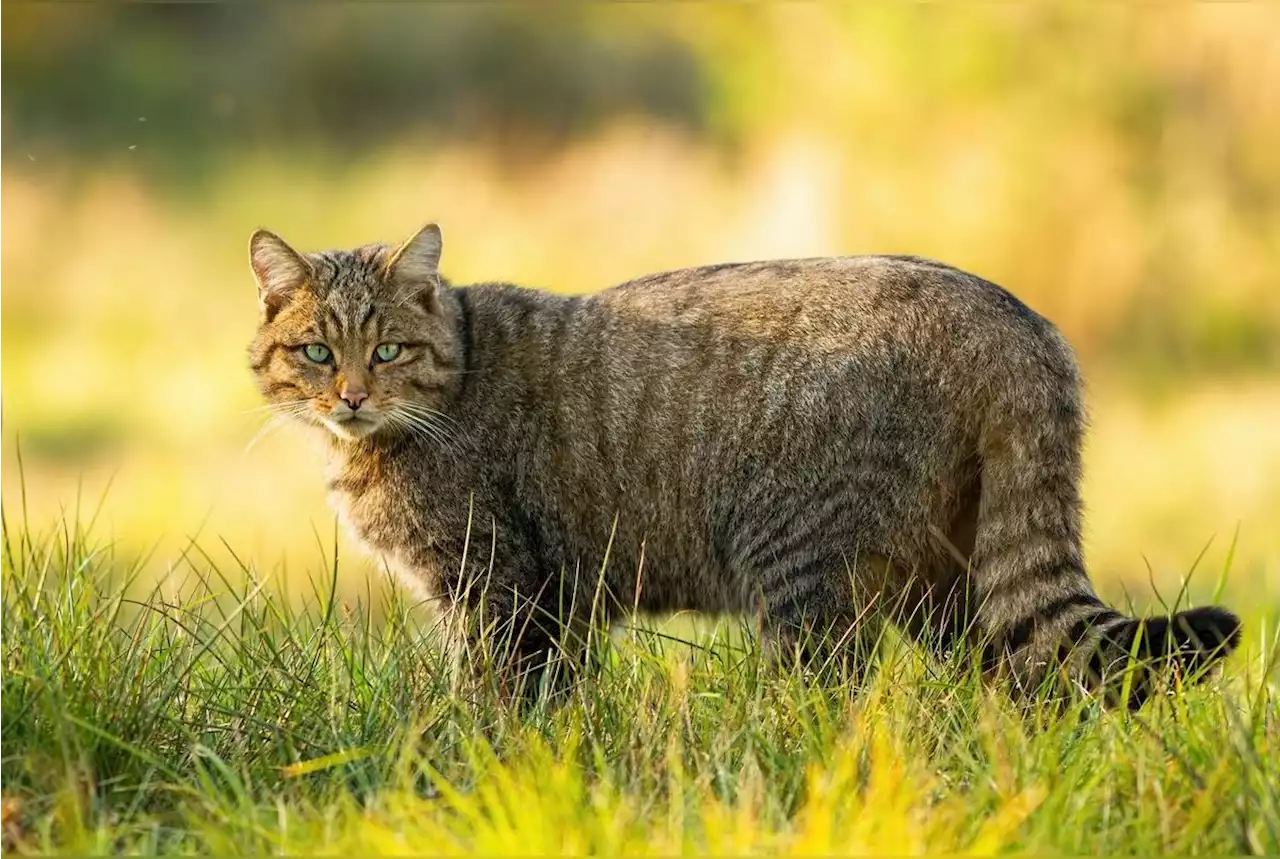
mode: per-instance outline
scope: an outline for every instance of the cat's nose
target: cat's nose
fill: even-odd
[[[360,389],[344,388],[339,395],[342,400],[353,410],[358,409],[363,402],[367,399],[368,395],[366,391]]]

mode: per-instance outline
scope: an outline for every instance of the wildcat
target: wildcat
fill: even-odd
[[[568,297],[502,283],[454,287],[440,277],[441,230],[430,224],[400,245],[300,254],[273,233],[257,230],[249,243],[262,317],[249,357],[263,395],[278,410],[327,431],[331,496],[352,533],[396,574],[461,622],[453,627],[461,644],[495,640],[502,669],[535,676],[557,661],[573,665],[585,635],[624,612],[692,610],[756,616],[771,654],[815,666],[836,660],[856,671],[886,621],[937,647],[980,640],[985,671],[1006,674],[1023,690],[1052,675],[1115,696],[1113,679],[1132,654],[1147,658],[1126,704],[1139,706],[1163,672],[1201,672],[1239,643],[1239,620],[1211,606],[1143,620],[1124,616],[1096,597],[1081,555],[1080,448],[1085,421],[1080,376],[1069,345],[1050,323],[993,283],[934,261],[908,256],[867,256],[724,264],[651,275],[590,295]]]

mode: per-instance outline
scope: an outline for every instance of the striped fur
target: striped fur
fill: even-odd
[[[1078,372],[1068,345],[1053,327],[1006,291],[973,275],[921,258],[874,256],[730,264],[651,275],[592,295],[568,297],[499,283],[453,288],[438,277],[440,233],[432,226],[401,247],[301,255],[270,234],[256,233],[251,251],[265,311],[250,357],[264,396],[331,430],[330,478],[333,498],[355,534],[397,574],[459,618],[459,636],[498,631],[513,664],[532,669],[566,653],[592,627],[632,610],[730,612],[761,618],[767,643],[776,652],[857,665],[886,621],[944,647],[967,635],[985,646],[991,670],[1008,669],[1024,689],[1061,665],[1078,684],[1105,687],[1130,652],[1197,670],[1236,646],[1239,622],[1225,610],[1203,609],[1143,622],[1120,615],[1095,597],[1080,550],[1080,449],[1085,420]],[[354,380],[368,391],[358,432],[334,420],[342,388]],[[379,366],[368,357],[387,338],[408,344],[402,360]],[[308,341],[325,343],[336,356],[331,367],[308,363],[297,348]]]

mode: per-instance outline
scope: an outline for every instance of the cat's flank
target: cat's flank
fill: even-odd
[[[454,617],[461,641],[498,642],[503,671],[525,674],[576,654],[589,629],[629,611],[738,613],[762,619],[764,642],[778,656],[856,668],[887,621],[941,648],[967,636],[990,670],[1004,666],[1023,688],[1049,674],[1104,690],[1133,653],[1164,671],[1200,672],[1238,644],[1239,620],[1224,609],[1201,608],[1144,620],[1123,616],[1096,597],[1081,557],[1080,451],[1084,419],[1080,377],[1069,346],[1053,326],[1002,288],[954,268],[916,257],[870,256],[726,264],[647,276],[591,295],[568,297],[500,283],[454,288],[440,278],[441,233],[431,224],[401,245],[302,254],[268,231],[254,233],[249,251],[260,294],[261,326],[249,351],[261,392],[280,411],[328,432],[331,495],[354,535],[399,576]],[[1156,667],[1131,682],[1133,706],[1149,694]]]

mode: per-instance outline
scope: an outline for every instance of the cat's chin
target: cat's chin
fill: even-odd
[[[367,438],[383,427],[383,421],[361,417],[352,417],[341,421],[330,419],[324,421],[325,425],[337,438],[348,441],[355,441]]]

